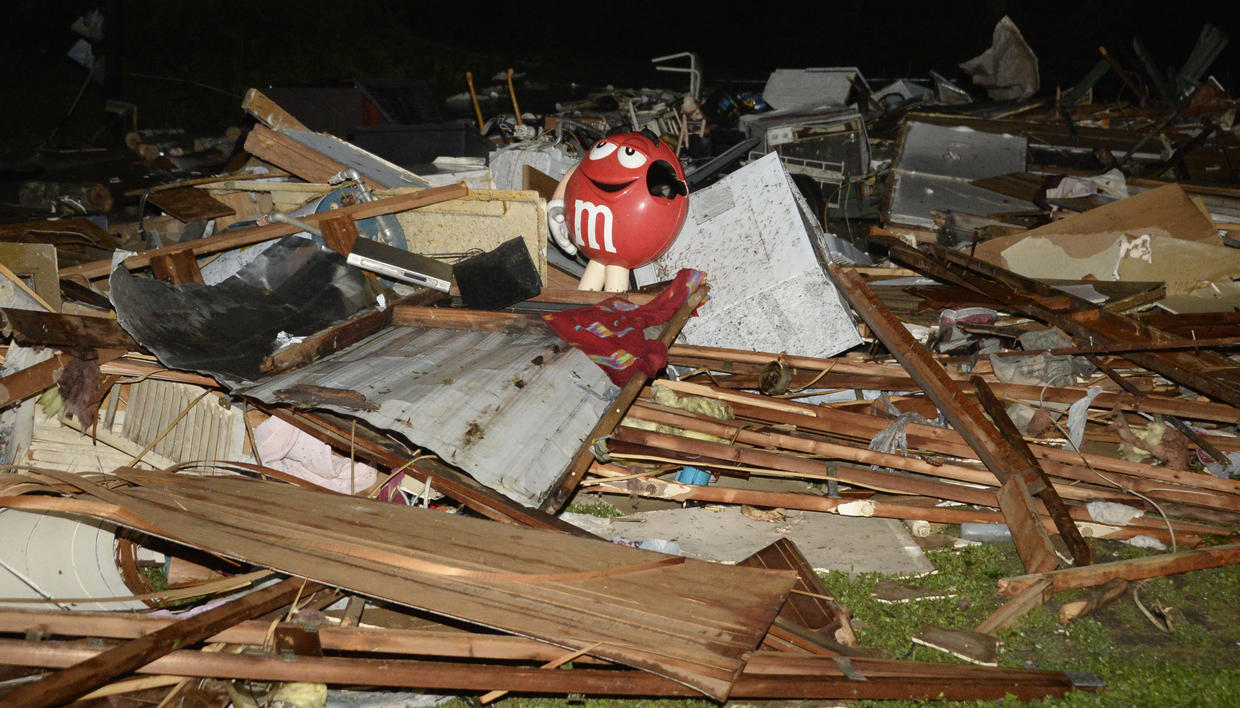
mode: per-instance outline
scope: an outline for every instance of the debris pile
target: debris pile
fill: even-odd
[[[692,53],[656,58],[661,69],[689,75],[689,90],[613,89],[563,101],[547,114],[522,113],[512,71],[504,77],[513,110],[487,121],[475,90],[454,99],[475,121],[444,121],[421,82],[361,80],[324,98],[312,89],[251,89],[243,104],[254,125],[208,137],[160,127],[128,134],[129,159],[146,168],[143,184],[38,179],[20,185],[22,213],[0,226],[0,302],[7,345],[0,374],[0,529],[0,656],[8,705],[36,706],[138,691],[229,700],[241,682],[411,691],[438,694],[542,694],[779,699],[1034,699],[1092,686],[1062,672],[997,667],[995,634],[1063,589],[1098,589],[1061,610],[1067,622],[1124,595],[1128,582],[1239,562],[1240,507],[1240,200],[1235,102],[1207,72],[1227,39],[1208,27],[1186,65],[1171,78],[1151,66],[1125,67],[1107,51],[1077,85],[1046,95],[1034,51],[1006,17],[987,51],[960,66],[987,95],[983,101],[939,74],[872,87],[858,67],[774,71],[760,93],[708,87]],[[896,533],[910,573],[926,570],[909,532],[945,525],[1012,540],[1027,574],[998,580],[1010,601],[977,628],[925,627],[911,638],[974,665],[901,661],[859,645],[850,615],[820,578],[819,544],[877,557],[881,545],[860,528]],[[572,500],[653,500],[683,513],[666,532],[564,512]],[[672,242],[640,262],[623,259],[632,224],[676,203]],[[1133,561],[1095,563],[1096,538],[1168,551]],[[1127,86],[1124,103],[1097,103],[1091,89],[1111,71]],[[706,541],[749,525],[722,553]],[[324,108],[327,101],[357,102],[356,116]],[[920,591],[893,583],[883,591],[908,600]]]

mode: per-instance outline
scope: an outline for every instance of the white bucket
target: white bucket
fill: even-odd
[[[0,599],[70,599],[124,597],[133,595],[134,591],[127,587],[117,567],[115,527],[100,520],[83,520],[55,513],[37,513],[11,509],[0,509]],[[148,609],[146,604],[136,601],[121,602],[19,603],[0,603],[4,607],[35,609],[64,608],[97,611]]]

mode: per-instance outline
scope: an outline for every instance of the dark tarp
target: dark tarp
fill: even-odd
[[[290,235],[270,247],[234,275],[215,285],[187,284],[173,285],[158,279],[133,276],[125,267],[116,268],[110,278],[110,297],[121,326],[168,367],[204,373],[233,384],[257,378],[259,363],[277,348],[277,335],[282,332],[295,336],[309,335],[374,305],[381,286],[347,263],[342,255],[305,238]]]

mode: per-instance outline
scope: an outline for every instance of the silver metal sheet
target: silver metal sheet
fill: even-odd
[[[354,168],[362,175],[390,189],[405,187],[427,187],[427,182],[405,169],[341,139],[326,134],[300,130],[289,129],[282,132],[285,136],[307,147],[348,167]]]
[[[519,335],[394,326],[304,368],[271,377],[233,391],[270,403],[278,401],[277,391],[301,384],[356,391],[380,407],[372,411],[328,405],[321,407],[361,419],[375,427],[397,433],[416,446],[431,451],[494,490],[526,506],[538,506],[558,482],[581,443],[619,393],[603,371],[578,350],[569,347],[552,334]]]
[[[762,92],[764,101],[774,109],[792,109],[810,105],[845,105],[852,87],[852,79],[865,86],[865,81],[857,67],[840,67],[834,68],[774,69]]]
[[[968,180],[988,178],[1025,170],[1027,140],[1017,135],[980,132],[967,127],[934,125],[927,123],[914,122],[909,124],[902,140],[900,153],[894,167],[902,171],[925,173]]]
[[[1021,136],[981,132],[967,128],[912,122],[906,127],[893,168],[892,194],[887,219],[893,223],[934,228],[931,210],[961,212],[981,216],[1007,212],[1036,210],[1036,206],[1027,201],[1008,197],[970,184],[971,180],[988,178],[1025,170],[1027,141]]]
[[[844,255],[830,252],[830,243],[812,218],[804,217],[802,201],[777,155],[769,154],[690,196],[690,211],[683,230],[669,249],[654,262],[634,271],[639,286],[672,278],[682,267],[704,270],[712,289],[709,302],[684,326],[681,339],[693,344],[827,357],[861,343],[850,313],[822,269],[815,249],[822,251],[824,262]]]
[[[935,225],[930,210],[959,212],[979,216],[986,216],[1008,212],[1031,211],[1038,208],[1030,202],[1005,196],[992,191],[972,185],[967,181],[933,175],[898,171],[893,175],[892,188],[892,197],[889,215],[889,222],[933,229]]]

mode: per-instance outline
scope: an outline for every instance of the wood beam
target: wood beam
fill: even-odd
[[[289,578],[167,626],[156,631],[76,662],[35,682],[23,685],[4,696],[4,705],[40,708],[66,704],[81,696],[178,649],[198,642],[238,622],[255,617],[288,604],[301,592],[306,583],[301,578]]]
[[[579,669],[549,671],[530,667],[411,660],[298,656],[291,660],[276,656],[211,653],[181,650],[166,655],[137,670],[144,674],[246,679],[278,682],[313,681],[336,685],[364,685],[450,691],[481,691],[499,689],[529,693],[573,693],[620,696],[701,696],[699,692],[683,684],[646,672],[618,669]],[[999,700],[1009,694],[1026,699],[1061,695],[1074,688],[1071,678],[1061,672],[964,666],[937,663],[849,657],[849,669],[864,680],[851,679],[834,656],[756,653],[733,686],[730,699],[895,699],[918,700]],[[0,639],[0,664],[56,668],[88,659],[102,650],[88,646]]]
[[[191,284],[205,284],[202,274],[196,259],[193,254],[187,251],[180,251],[154,256],[151,261],[151,267],[156,277],[165,280],[174,285]]]
[[[271,99],[256,88],[249,88],[240,107],[268,128],[274,130],[292,129],[299,130],[309,130],[305,125]]]
[[[15,342],[27,346],[39,346],[105,349],[123,349],[129,351],[138,351],[142,349],[122,327],[113,318],[72,315],[38,311],[2,308],[0,314],[5,330],[11,332]]]
[[[149,266],[154,258],[171,253],[186,252],[199,256],[270,240],[301,231],[298,227],[280,223],[274,223],[215,235],[140,252],[126,259],[123,264],[131,270]],[[301,220],[314,224],[326,219],[346,215],[355,220],[406,211],[466,196],[469,190],[461,183],[417,191],[319,213],[304,216]],[[60,278],[82,276],[91,279],[105,277],[112,271],[111,260],[106,259],[60,269]]]
[[[327,183],[335,175],[347,169],[346,165],[322,154],[317,151],[302,144],[284,134],[261,125],[256,125],[251,130],[244,143],[244,149],[252,155],[272,164],[308,182],[315,183]],[[383,189],[393,185],[382,185],[369,178],[363,176],[363,180],[370,189]]]
[[[986,466],[1001,482],[998,500],[1025,567],[1032,572],[1046,571],[1058,565],[1057,557],[1048,535],[1038,520],[1028,485],[1041,483],[1037,472],[1019,465],[1019,457],[1009,443],[986,417],[977,402],[967,397],[961,388],[914,338],[903,325],[873,293],[858,274],[833,265],[828,267],[828,272],[846,300],[931,399]]]
[[[394,312],[392,323],[397,326],[421,327],[506,333],[511,334],[549,334],[551,330],[541,316],[534,314],[473,310],[458,308],[436,308],[407,305],[398,305],[393,308]]]
[[[1218,567],[1240,563],[1240,544],[1231,544],[1211,548],[1156,555],[1135,559],[1012,577],[1000,579],[998,583],[1000,592],[1006,595],[1018,594],[1042,579],[1050,579],[1053,591],[1059,591],[1101,585],[1115,578],[1122,578],[1130,581],[1176,574],[1196,570]]]
[[[1061,536],[1068,547],[1076,566],[1088,565],[1092,562],[1093,554],[1071,517],[1068,508],[1060,497],[1038,460],[1033,455],[1020,432],[1009,417],[1003,405],[980,376],[974,376],[971,380],[977,393],[977,399],[994,425],[1015,454],[1015,464],[1022,469],[1033,471],[1036,476],[1036,483],[1030,487],[1030,491],[1039,497],[1052,518]]]
[[[274,374],[304,365],[352,345],[392,324],[393,314],[396,307],[411,305],[428,305],[449,298],[446,294],[424,289],[399,300],[394,306],[383,309],[371,309],[344,322],[329,327],[306,337],[301,341],[283,348],[265,357],[260,363],[259,370],[264,375]]]

